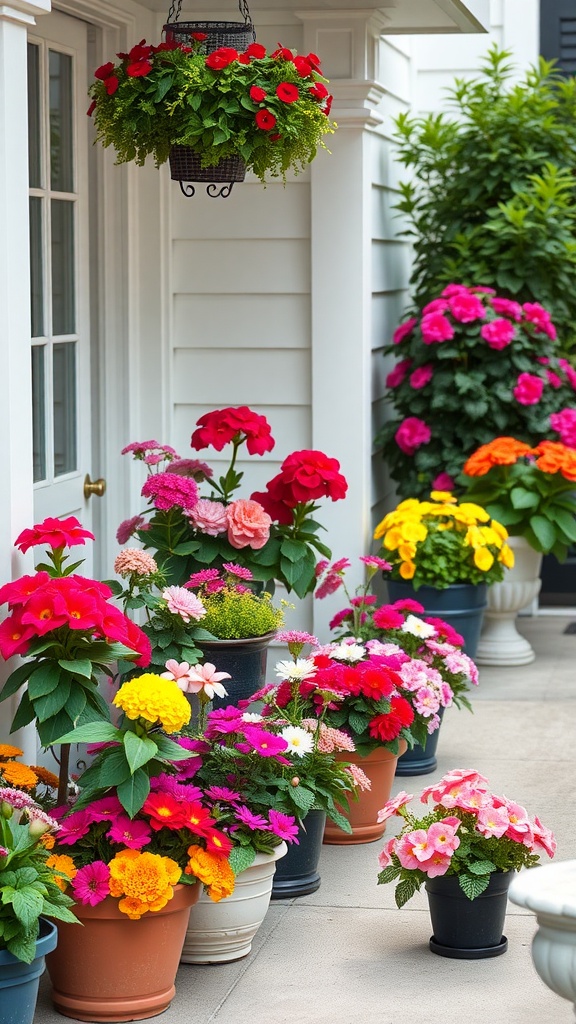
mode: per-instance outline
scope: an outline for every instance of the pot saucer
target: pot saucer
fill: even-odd
[[[495,957],[504,954],[508,947],[508,941],[506,936],[502,936],[500,943],[496,946],[476,948],[470,949],[446,946],[436,942],[433,935],[429,941],[429,948],[435,954],[449,958],[470,960],[473,959],[482,959]]]

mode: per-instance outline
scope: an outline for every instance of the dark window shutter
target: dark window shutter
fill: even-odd
[[[567,74],[576,74],[576,0],[540,0],[540,52],[546,60],[555,59],[562,70]]]

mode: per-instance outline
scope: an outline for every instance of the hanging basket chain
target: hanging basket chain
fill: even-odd
[[[167,24],[173,24],[179,21],[182,5],[182,0],[172,0],[167,19]],[[243,17],[245,22],[247,25],[251,24],[251,17],[247,0],[238,0],[239,10]]]

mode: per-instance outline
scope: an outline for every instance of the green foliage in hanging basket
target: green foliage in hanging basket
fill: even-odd
[[[331,99],[316,55],[298,56],[282,46],[269,55],[264,46],[253,42],[243,54],[225,46],[207,55],[199,52],[200,38],[193,49],[170,42],[152,46],[142,41],[127,54],[119,54],[120,64],[109,62],[95,71],[96,80],[89,91],[93,101],[88,114],[93,114],[99,142],[116,150],[118,164],[133,161],[142,166],[150,154],[158,166],[167,161],[172,145],[186,145],[201,156],[202,167],[211,167],[229,156],[239,156],[263,182],[267,176],[285,178],[289,169],[298,174],[314,158],[319,147],[326,148],[323,138],[337,127],[329,118]]]

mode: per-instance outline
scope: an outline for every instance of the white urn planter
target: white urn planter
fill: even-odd
[[[514,880],[509,891],[509,897],[512,902],[529,910],[536,914],[538,929],[532,943],[532,958],[537,972],[546,985],[558,995],[573,1002],[576,1010],[576,859],[520,872]]]
[[[515,561],[513,568],[507,571],[503,581],[492,585],[488,588],[488,603],[484,618],[482,633],[474,660],[480,665],[493,666],[511,666],[528,664],[536,658],[530,643],[516,630],[516,617],[521,609],[527,606],[538,596],[541,586],[540,574],[542,554],[534,550],[523,537],[510,537],[509,544],[514,551]]]
[[[248,955],[254,938],[264,919],[270,903],[273,879],[277,861],[287,853],[286,843],[282,842],[270,855],[258,854],[251,866],[237,875],[233,894],[215,904],[203,891],[191,914],[181,957],[181,963],[198,964],[223,963],[240,959]]]

